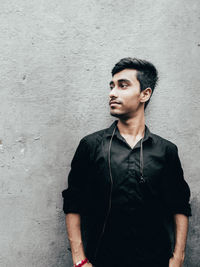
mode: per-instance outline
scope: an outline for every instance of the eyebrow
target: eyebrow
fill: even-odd
[[[121,79],[117,80],[118,83],[123,82],[131,83],[130,82],[130,80],[126,79]],[[112,82],[111,80],[109,84],[110,85],[114,84],[113,80]]]

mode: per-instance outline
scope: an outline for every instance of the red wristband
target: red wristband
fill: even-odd
[[[86,258],[83,260],[78,262],[73,266],[76,267],[80,267],[84,265],[84,264],[88,262],[88,259]]]

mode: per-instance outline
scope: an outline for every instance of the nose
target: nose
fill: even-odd
[[[117,92],[116,87],[114,87],[110,90],[109,97],[112,98],[116,98],[117,96]]]

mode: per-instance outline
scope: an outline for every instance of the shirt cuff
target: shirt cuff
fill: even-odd
[[[171,209],[171,211],[173,215],[178,214],[183,214],[188,217],[192,216],[191,209],[191,207],[189,203],[187,205],[183,206],[177,206],[172,208],[174,209]]]
[[[63,191],[62,190],[63,204],[63,210],[65,214],[70,213],[79,213],[79,214],[81,213],[81,209],[80,205],[79,196],[76,194],[71,194],[72,192],[67,189]],[[75,193],[74,191],[73,193]]]

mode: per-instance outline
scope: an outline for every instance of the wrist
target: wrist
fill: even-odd
[[[184,261],[185,256],[185,252],[180,250],[174,250],[173,255],[173,257],[179,260]]]
[[[75,263],[73,267],[80,267],[84,265],[89,262],[87,258],[83,258],[85,259],[79,261]]]
[[[82,260],[86,258],[86,256],[84,252],[83,244],[80,241],[79,245],[75,245],[77,246],[73,245],[71,246],[72,250],[71,249],[72,254],[73,264],[77,263],[77,262]]]
[[[86,258],[87,257],[83,254],[78,254],[80,255],[73,255],[72,259],[73,257],[73,262],[74,266],[79,262],[80,262]]]

